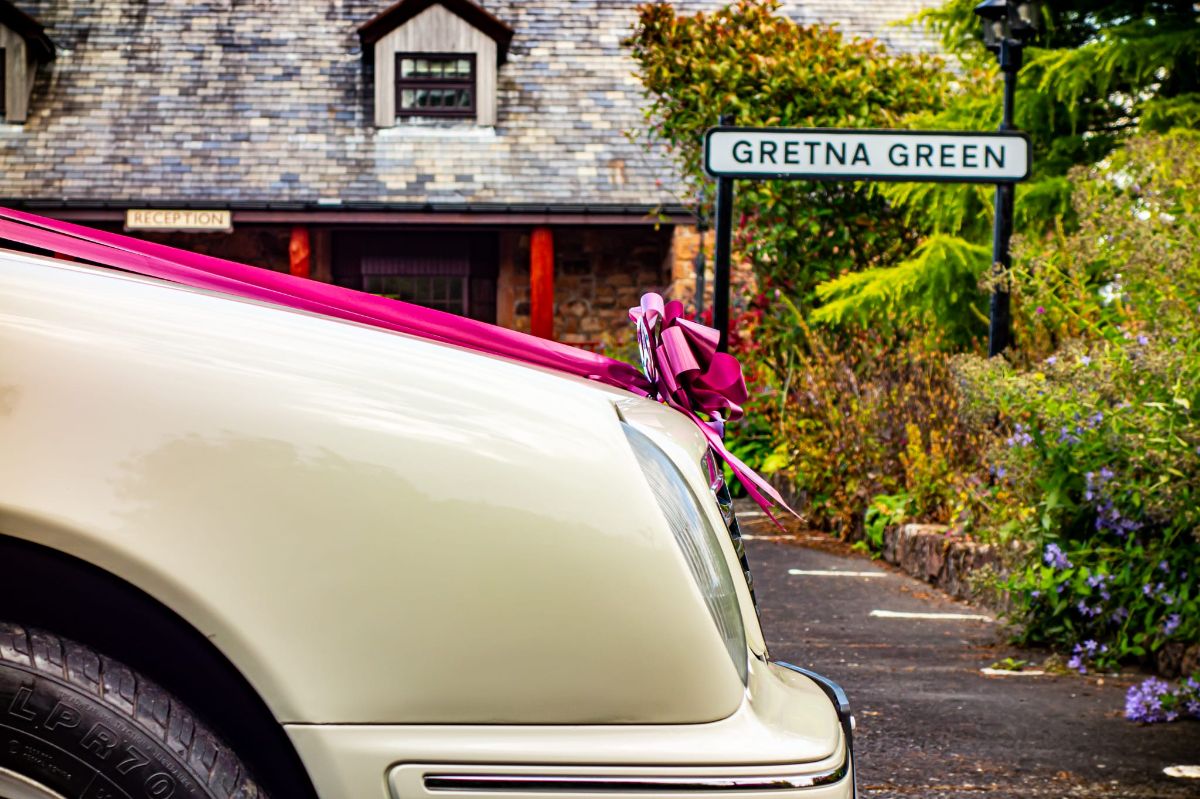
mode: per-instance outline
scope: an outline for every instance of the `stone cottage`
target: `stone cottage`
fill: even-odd
[[[400,298],[590,347],[625,322],[625,310],[643,288],[665,290],[690,276],[698,239],[665,157],[631,142],[625,133],[641,124],[641,96],[632,61],[621,45],[635,18],[635,0],[176,0],[0,0],[0,147],[1,203],[280,270]],[[848,34],[880,38],[901,51],[929,46],[920,32],[887,24],[920,8],[922,0],[814,0],[785,6],[798,21],[838,23]],[[681,0],[683,9],[716,8],[714,0]]]

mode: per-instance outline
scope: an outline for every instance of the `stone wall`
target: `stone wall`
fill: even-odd
[[[987,569],[998,574],[1002,568],[1001,554],[995,546],[948,535],[948,528],[943,525],[906,524],[885,529],[883,558],[913,576],[930,583],[957,598],[978,600],[987,598],[980,595],[975,577],[981,570]]]
[[[705,284],[704,309],[711,309],[713,298],[713,259],[715,240],[714,230],[706,230],[702,236],[696,226],[680,225],[673,228],[671,251],[671,283],[666,296],[683,301],[690,312],[696,308],[696,256],[700,246],[704,246]],[[735,305],[737,296],[755,293],[756,282],[752,265],[744,261],[733,263],[731,278]]]
[[[640,226],[632,227],[554,228],[554,256],[555,338],[560,341],[595,348],[603,344],[626,340],[629,330],[628,309],[637,304],[642,293],[648,291],[665,292],[670,284],[671,229]],[[500,325],[523,331],[529,331],[529,233],[505,233],[501,243],[501,268],[497,320]]]

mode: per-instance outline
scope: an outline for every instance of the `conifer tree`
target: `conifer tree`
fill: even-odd
[[[1044,4],[1042,31],[1027,52],[1018,80],[1015,122],[1030,135],[1033,147],[1032,179],[1017,188],[1015,227],[1018,233],[1034,237],[1059,225],[1072,228],[1070,169],[1098,162],[1135,132],[1200,126],[1200,17],[1192,0],[1137,1],[1073,0]],[[974,287],[990,267],[991,186],[942,184],[880,184],[874,190],[924,232],[923,240],[901,264],[848,272],[817,287],[823,305],[814,312],[816,320],[828,323],[889,317],[932,317],[958,344],[982,338],[986,294]],[[1001,111],[1000,79],[994,57],[982,45],[974,0],[952,0],[919,16],[938,33],[947,51],[958,59],[960,82],[943,110],[912,114],[903,121],[911,128],[978,130],[997,127]]]

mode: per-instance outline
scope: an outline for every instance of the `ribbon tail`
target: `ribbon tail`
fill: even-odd
[[[690,411],[685,411],[701,431],[710,445],[724,462],[729,465],[734,475],[746,490],[748,494],[781,531],[786,531],[773,512],[774,507],[781,507],[798,519],[803,518],[785,502],[779,492],[757,473],[729,451],[725,446],[721,436],[694,413]]]

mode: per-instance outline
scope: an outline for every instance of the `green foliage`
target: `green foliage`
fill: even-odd
[[[884,536],[886,528],[904,524],[908,506],[913,500],[907,493],[885,494],[876,496],[868,507],[864,515],[864,542],[868,551],[875,553],[881,552],[884,546]]]
[[[1017,187],[1015,228],[1030,236],[1042,236],[1060,225],[1069,232],[1076,222],[1068,175],[1075,166],[1097,163],[1137,129],[1156,130],[1200,124],[1200,24],[1192,2],[1092,2],[1045,3],[1045,26],[1018,77],[1015,123],[1030,136],[1034,155],[1032,180]],[[951,341],[967,345],[985,329],[975,316],[980,300],[947,307],[936,288],[951,274],[967,279],[961,290],[973,294],[991,259],[975,261],[972,273],[963,273],[957,250],[931,249],[902,259],[894,268],[906,274],[894,276],[879,267],[851,282],[840,276],[817,292],[838,297],[840,309],[817,317],[827,323],[874,321],[881,313],[898,314],[904,319],[939,319]],[[981,45],[974,0],[954,0],[918,16],[941,34],[946,48],[958,57],[965,74],[944,106],[934,111],[919,111],[904,118],[904,126],[929,129],[986,129],[998,125],[1001,107],[1000,80],[993,58]],[[990,238],[992,205],[982,186],[883,184],[875,191],[925,236],[944,236],[983,247]]]
[[[905,303],[913,303],[928,312],[929,318],[920,321],[968,320],[973,328],[987,318],[980,293],[974,288],[990,261],[990,250],[957,237],[940,234],[929,238],[917,248],[912,257],[894,267],[879,267],[848,273],[817,286],[816,295],[823,303],[810,316],[816,322],[842,322],[849,318],[876,323],[887,318],[885,312]],[[950,326],[949,335],[959,338],[971,335],[969,328]],[[905,321],[911,320],[911,314],[905,314]]]
[[[779,0],[741,0],[714,12],[680,16],[667,2],[640,5],[637,27],[629,40],[649,100],[647,118],[651,140],[667,144],[696,197],[712,191],[702,169],[702,134],[725,114],[737,125],[790,126],[889,127],[905,116],[941,103],[946,77],[939,64],[927,58],[889,56],[877,43],[846,39],[833,28],[799,25],[777,13]],[[745,181],[737,186],[737,214],[740,230],[735,245],[740,255],[752,261],[761,280],[807,305],[814,285],[844,271],[895,262],[913,240],[913,230],[864,185],[789,181]]]

